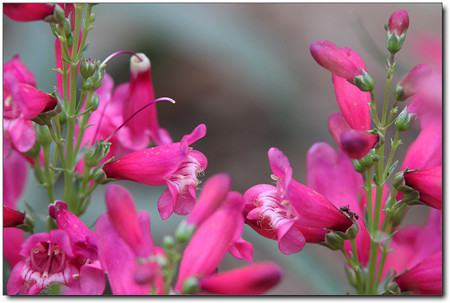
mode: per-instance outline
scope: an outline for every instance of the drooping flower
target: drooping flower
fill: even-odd
[[[8,207],[4,206],[3,207],[3,227],[16,227],[16,226],[24,223],[25,218],[25,214]]]
[[[370,93],[362,91],[342,77],[333,72],[332,77],[337,103],[341,112],[330,115],[328,123],[329,130],[335,140],[339,145],[351,158],[358,159],[364,156],[374,145],[377,141],[377,136],[367,133],[371,128],[370,104],[371,100]],[[345,56],[346,59],[362,70],[366,69],[363,59],[354,51],[348,48],[339,49]]]
[[[281,269],[275,264],[271,262],[258,262],[247,266],[211,275],[200,280],[200,289],[210,293],[226,295],[255,295],[262,294],[269,290],[280,282],[282,275]]]
[[[426,82],[427,84],[426,79],[432,75],[432,69],[428,65],[424,64],[418,64],[411,69],[400,81],[396,88],[396,96],[398,100],[405,100],[419,92],[426,87],[423,86]]]
[[[311,54],[317,63],[334,74],[345,79],[349,81],[354,81],[355,78],[363,73],[363,69],[355,64],[348,57],[343,50],[339,48],[333,43],[329,41],[325,40],[320,40],[315,42],[310,45],[310,50]]]
[[[322,195],[292,178],[292,169],[288,159],[281,151],[275,148],[271,148],[268,153],[270,165],[273,173],[273,177],[276,181],[276,186],[265,184],[256,185],[247,190],[244,195],[245,203],[244,212],[246,216],[246,222],[259,233],[265,237],[277,240],[280,251],[287,255],[300,251],[307,242],[317,243],[324,241],[325,236],[331,229],[344,232],[352,225],[352,221],[340,211],[327,199]]]
[[[165,189],[158,201],[158,208],[162,218],[166,219],[174,212],[180,215],[187,215],[192,209],[196,200],[196,187],[198,183],[198,175],[206,169],[207,163],[207,158],[200,152],[192,149],[188,146],[206,135],[206,125],[200,124],[189,134],[184,136],[180,142],[167,144],[130,153],[120,158],[105,165],[103,169],[107,177],[132,181],[149,185],[161,185],[166,184],[168,188]]]
[[[430,206],[438,209],[442,209],[442,166],[438,166],[433,168],[421,169],[414,171],[409,171],[404,174],[405,184],[413,188],[419,192],[421,201]]]
[[[57,104],[57,101],[55,97],[49,94],[43,92],[37,89],[33,74],[31,73],[21,61],[19,56],[16,55],[4,65],[4,103],[5,109],[4,118],[11,119],[22,118],[28,120],[34,119],[35,117],[44,112],[54,109]]]
[[[10,18],[15,21],[24,22],[36,21],[43,20],[47,17],[53,14],[54,6],[53,4],[41,3],[4,3],[3,8],[4,14]]]
[[[442,277],[442,250],[426,258],[421,262],[412,268],[403,273],[394,280],[400,288],[402,292],[409,292],[414,294],[427,295],[442,295],[443,290]]]

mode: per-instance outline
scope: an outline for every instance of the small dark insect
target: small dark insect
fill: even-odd
[[[357,214],[350,210],[349,205],[345,205],[347,206],[342,206],[341,205],[340,210],[351,219],[355,218],[357,221],[359,218],[359,216]]]

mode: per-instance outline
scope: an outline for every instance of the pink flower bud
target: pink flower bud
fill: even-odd
[[[359,159],[365,156],[373,147],[377,143],[378,139],[377,135],[369,134],[367,131],[351,129],[340,113],[335,113],[330,116],[328,122],[328,127],[330,132],[335,140],[340,146],[343,151],[352,159]]]
[[[363,74],[363,70],[353,63],[348,57],[344,50],[339,48],[333,43],[329,41],[325,40],[321,40],[315,42],[310,45],[310,50],[311,54],[317,63],[334,74],[345,79],[349,81],[354,81],[355,77],[359,76]]]
[[[133,199],[131,195],[124,187],[117,185],[109,185],[106,190],[106,203],[108,215],[112,224],[121,238],[131,247],[138,256],[146,257],[151,254],[152,246],[151,237],[146,237],[141,228],[137,211],[136,211]]]
[[[404,175],[406,185],[410,186],[419,192],[420,196],[420,200],[426,204],[434,208],[441,209],[442,207],[442,166],[438,166],[431,168],[418,170],[416,171],[406,172]]]
[[[432,76],[432,69],[428,65],[424,64],[418,64],[409,71],[402,79],[397,86],[395,93],[398,100],[402,101],[414,95],[423,89],[425,84],[428,77]]]
[[[199,225],[211,215],[215,210],[219,208],[226,197],[230,189],[231,185],[231,181],[230,177],[226,174],[218,174],[212,176],[205,182],[201,193],[197,203],[195,207],[192,212],[187,219],[187,222],[192,225]]]
[[[269,290],[280,282],[282,275],[280,267],[271,262],[259,262],[240,268],[227,271],[209,276],[200,280],[200,286],[202,290],[215,294],[230,295],[257,295],[262,294]]]
[[[389,19],[388,24],[389,31],[394,33],[400,36],[401,35],[407,31],[409,26],[409,18],[408,14],[406,10],[397,10],[391,15]]]
[[[24,223],[25,218],[25,214],[21,212],[15,210],[6,206],[3,206],[3,227],[15,227]]]
[[[21,3],[11,4],[5,3],[3,6],[4,14],[13,20],[17,21],[22,22],[36,21],[43,20],[48,16],[52,14],[54,9],[54,5],[43,3]]]
[[[443,288],[442,281],[442,251],[439,251],[426,258],[421,262],[412,268],[403,273],[395,279],[395,281],[403,292],[412,292],[413,294],[432,295],[442,295]]]

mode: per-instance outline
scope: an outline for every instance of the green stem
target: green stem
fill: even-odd
[[[48,194],[49,203],[53,203],[55,199],[54,188],[53,176],[51,171],[50,168],[50,146],[48,145],[44,145],[43,147],[44,161],[44,169],[45,181]]]

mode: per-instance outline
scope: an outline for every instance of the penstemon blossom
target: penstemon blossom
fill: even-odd
[[[103,295],[108,288],[115,295],[259,295],[268,292],[283,279],[283,268],[270,260],[255,260],[253,244],[243,235],[246,225],[263,237],[276,241],[279,252],[285,255],[300,254],[306,245],[316,244],[341,253],[349,282],[358,294],[372,295],[415,294],[442,295],[442,76],[435,66],[417,64],[393,87],[393,79],[397,66],[396,58],[406,40],[410,19],[405,9],[391,15],[385,28],[387,56],[385,92],[380,107],[374,91],[376,85],[363,58],[351,48],[339,47],[329,40],[318,40],[308,47],[313,59],[330,73],[339,112],[330,114],[327,124],[336,146],[321,141],[311,146],[306,157],[306,181],[302,183],[294,178],[294,165],[280,149],[272,146],[267,153],[273,184],[257,184],[240,193],[232,189],[232,177],[226,173],[203,177],[209,162],[207,156],[193,147],[198,140],[207,140],[207,126],[202,123],[178,139],[173,139],[168,130],[159,125],[157,108],[164,103],[176,103],[171,98],[156,96],[152,82],[151,61],[146,54],[123,50],[114,52],[102,61],[89,58],[86,53],[86,40],[94,24],[93,4],[77,3],[73,4],[4,4],[5,16],[19,22],[48,22],[55,37],[55,91],[45,92],[37,87],[34,75],[17,55],[4,63],[3,118],[4,207],[3,212],[4,256],[11,268],[6,289],[8,295],[62,294],[71,295]],[[150,186],[164,186],[158,201],[148,202],[164,221],[174,214],[185,216],[172,236],[166,235],[160,245],[153,239],[149,211],[137,210],[132,194],[115,180],[126,180]],[[48,208],[45,212],[47,231],[38,231],[34,224],[39,215],[18,208],[17,203],[24,189],[29,168],[48,193]],[[100,215],[91,228],[80,218],[89,208],[93,190],[106,184],[105,202],[106,212]],[[108,65],[119,55],[130,55],[129,81],[118,85],[108,71]],[[427,207],[428,219],[424,225],[405,225],[403,221],[409,208],[419,204]],[[420,128],[418,136],[409,146],[403,159],[397,157],[403,134],[411,128],[415,119]],[[221,266],[228,254],[240,264],[224,270]],[[54,186],[59,178],[63,179],[63,193],[58,195]]]

